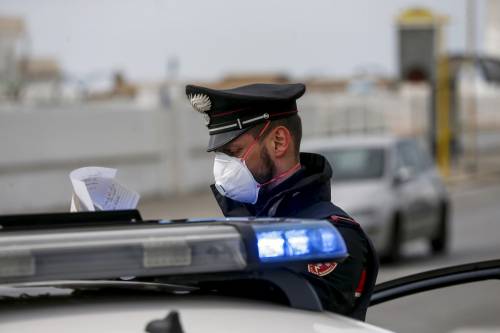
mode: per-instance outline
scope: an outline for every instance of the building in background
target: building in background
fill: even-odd
[[[57,60],[51,57],[41,58],[31,58],[27,57],[18,61],[18,71],[21,84],[20,94],[24,102],[42,104],[54,104],[61,100],[62,71]]]
[[[29,43],[29,39],[27,35],[25,23],[23,19],[19,17],[14,17],[0,16],[0,99],[10,98],[15,99],[19,99],[21,80],[18,66],[20,59],[22,59],[27,51]]]
[[[500,0],[489,0],[487,4],[486,16],[485,29],[485,46],[484,44],[485,51],[488,55],[493,57],[500,58]]]

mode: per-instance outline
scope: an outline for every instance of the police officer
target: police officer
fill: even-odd
[[[191,85],[186,86],[186,94],[193,108],[204,116],[209,134],[208,152],[215,152],[213,193],[225,217],[253,216],[260,217],[286,217],[328,219],[336,226],[345,239],[350,256],[341,263],[331,262],[307,265],[303,273],[316,290],[325,309],[363,320],[365,315],[378,270],[378,263],[371,243],[357,223],[346,213],[331,202],[330,180],[332,176],[332,170],[327,160],[321,154],[299,153],[302,131],[296,100],[305,93],[304,84],[253,84],[226,90],[217,90]]]

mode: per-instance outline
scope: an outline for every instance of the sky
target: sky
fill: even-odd
[[[121,69],[127,76],[135,80],[161,80],[168,76],[168,59],[178,59],[178,77],[182,79],[213,80],[231,73],[284,73],[294,77],[326,76],[346,77],[366,70],[387,75],[395,75],[397,71],[395,18],[404,8],[422,6],[448,16],[450,20],[446,29],[447,47],[449,51],[463,51],[465,44],[465,0],[348,0],[243,0],[135,0],[0,0],[0,15],[21,15],[27,23],[31,55],[56,57],[66,73],[79,78],[88,78]],[[478,24],[480,29],[484,8],[484,0],[478,0]]]

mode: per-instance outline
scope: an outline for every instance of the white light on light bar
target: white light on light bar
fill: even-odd
[[[85,229],[66,231],[40,231],[27,233],[11,232],[2,234],[0,238],[0,283],[39,281],[70,279],[115,278],[121,276],[157,276],[175,274],[220,272],[244,269],[247,265],[245,249],[240,234],[232,225],[190,225],[188,226],[155,226],[100,230]]]

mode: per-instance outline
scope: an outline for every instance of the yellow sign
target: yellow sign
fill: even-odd
[[[400,25],[426,25],[443,24],[447,22],[448,18],[445,16],[440,16],[436,15],[428,9],[421,7],[414,8],[408,9],[404,11],[398,16],[397,20]]]

